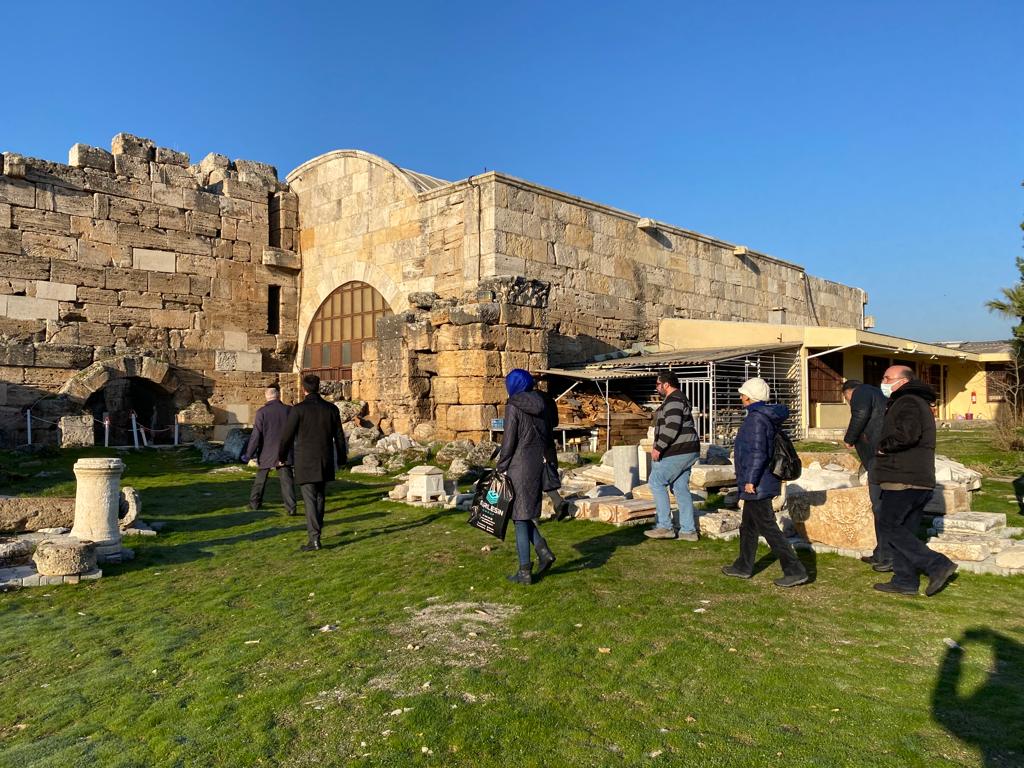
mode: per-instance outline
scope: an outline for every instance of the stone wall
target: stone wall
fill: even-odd
[[[293,250],[298,202],[269,165],[212,154],[192,165],[187,155],[124,133],[113,138],[111,151],[77,144],[71,148],[67,165],[6,153],[0,178],[0,382],[0,444],[25,442],[24,408],[42,400],[33,411],[45,418],[75,412],[95,389],[118,377],[140,376],[142,357],[164,365],[157,383],[182,408],[194,400],[208,400],[218,424],[246,423],[262,400],[262,388],[291,370],[296,344],[298,254]],[[278,286],[280,326],[274,334],[268,326],[268,286]],[[53,438],[52,429],[42,425],[34,440]],[[100,366],[75,380],[77,371]],[[293,376],[280,382],[293,389]]]
[[[864,294],[860,289],[808,276],[801,267],[745,248],[659,222],[641,230],[637,216],[499,174],[491,174],[481,224],[483,232],[493,232],[493,252],[483,256],[484,274],[514,274],[552,283],[549,317],[552,365],[577,360],[639,342],[656,343],[658,322],[667,317],[768,322],[773,308],[786,308],[786,323],[862,327]]]
[[[355,397],[371,403],[370,418],[383,420],[386,431],[393,429],[426,440],[436,438],[460,438],[478,440],[488,436],[491,420],[501,416],[506,395],[503,376],[515,367],[533,371],[546,369],[548,332],[544,330],[549,284],[517,278],[490,278],[480,282],[473,296],[461,299],[440,297],[435,293],[412,294],[413,307],[379,323],[379,337],[375,343],[364,347],[364,361],[353,367]]]

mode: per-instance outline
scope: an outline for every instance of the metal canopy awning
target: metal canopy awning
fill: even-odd
[[[542,370],[540,373],[593,382],[619,379],[648,377],[657,371],[670,369],[675,366],[702,365],[724,361],[761,353],[798,349],[799,344],[776,344],[772,345],[749,346],[666,352],[621,357]]]
[[[754,356],[784,351],[798,352],[800,344],[782,344],[717,348],[697,350],[686,350],[617,356],[610,356],[606,359],[542,370],[537,373],[573,379],[572,385],[554,399],[559,400],[584,382],[594,385],[604,400],[605,407],[606,450],[611,447],[611,426],[610,385],[613,380],[620,380],[649,378],[662,371],[697,366],[707,366],[705,375],[711,388],[715,365]]]

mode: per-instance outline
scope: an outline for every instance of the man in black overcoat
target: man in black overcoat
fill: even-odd
[[[316,375],[308,374],[302,377],[302,387],[306,395],[303,401],[292,407],[281,440],[279,459],[284,461],[294,446],[294,478],[300,488],[306,515],[308,542],[300,548],[304,551],[321,550],[320,539],[324,516],[326,482],[334,479],[336,467],[343,465],[347,460],[347,450],[338,408],[325,400],[319,395],[320,379]]]
[[[253,431],[241,458],[242,462],[248,462],[252,457],[258,459],[259,468],[254,480],[250,495],[250,508],[257,511],[261,507],[266,483],[270,470],[276,470],[279,478],[282,499],[288,515],[296,515],[296,505],[292,467],[292,460],[290,456],[284,461],[279,460],[280,442],[291,408],[280,401],[280,388],[276,385],[270,385],[265,390],[266,404],[258,410],[255,418]]]
[[[881,489],[874,475],[874,465],[885,413],[888,401],[879,387],[851,379],[842,384],[842,396],[851,408],[851,416],[844,438],[845,446],[855,449],[868,477],[868,486],[875,524],[876,546],[872,555],[860,558],[879,572],[892,571],[892,553],[884,539],[884,531],[880,523],[881,509]]]

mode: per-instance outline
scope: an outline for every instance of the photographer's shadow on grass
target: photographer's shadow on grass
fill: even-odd
[[[942,661],[932,697],[933,719],[960,740],[980,750],[985,768],[1009,768],[1024,765],[1024,645],[1005,634],[986,627],[967,629],[956,645],[948,648]]]

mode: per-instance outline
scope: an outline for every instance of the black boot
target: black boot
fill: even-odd
[[[536,548],[538,559],[538,566],[536,574],[538,577],[547,570],[555,561],[556,557],[547,545],[545,544]]]
[[[520,564],[519,569],[517,573],[507,576],[507,579],[512,582],[526,585],[530,585],[533,583],[532,574],[532,563],[528,563],[524,564]]]
[[[321,544],[319,538],[315,538],[309,540],[307,544],[301,546],[300,550],[305,552],[321,550]]]

